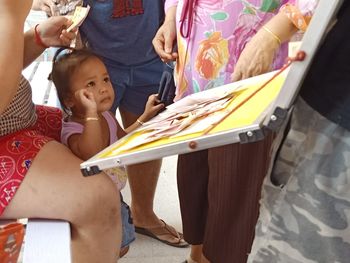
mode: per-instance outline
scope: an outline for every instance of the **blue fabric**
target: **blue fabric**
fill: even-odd
[[[142,114],[149,95],[157,93],[161,76],[163,71],[164,65],[153,49],[152,40],[158,29],[162,23],[164,16],[164,0],[143,0],[143,4],[144,14],[130,16],[119,18],[112,18],[113,8],[113,0],[96,1],[88,0],[84,0],[84,4],[89,4],[91,9],[87,18],[84,22],[80,29],[83,39],[87,40],[90,48],[104,60],[110,75],[115,92],[116,100],[111,110],[114,112],[119,105],[125,110],[134,114],[138,115]]]
[[[163,7],[164,5],[162,0],[143,0],[144,14],[115,18],[112,17],[113,7],[113,0],[98,1],[84,0],[84,4],[88,4],[91,8],[88,16],[80,28],[83,38],[87,39],[90,47],[101,57],[108,58],[114,62],[124,65],[130,66],[143,64],[152,60],[158,57],[153,48],[152,40],[163,21],[164,14]]]
[[[158,59],[155,59],[141,66],[130,67],[118,65],[107,59],[104,60],[107,67],[115,93],[115,100],[112,108],[112,112],[115,112],[116,108],[120,106],[127,111],[135,114],[140,115],[144,112],[144,108],[150,94],[157,94],[161,76],[165,66],[165,64]]]
[[[133,224],[133,221],[131,216],[131,212],[129,206],[123,201],[122,194],[121,196],[121,208],[122,228],[122,239],[121,248],[128,246],[131,243],[135,240],[135,228]]]

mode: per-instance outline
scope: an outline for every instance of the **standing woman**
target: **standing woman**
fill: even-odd
[[[0,76],[2,80],[0,102],[0,219],[25,218],[38,218],[59,219],[69,221],[71,225],[72,257],[74,263],[93,263],[100,262],[113,263],[117,262],[121,240],[120,207],[119,194],[114,185],[107,175],[103,174],[89,178],[83,178],[78,165],[82,162],[70,150],[55,140],[59,138],[61,125],[61,115],[59,110],[42,106],[35,106],[32,101],[30,84],[21,74],[22,69],[28,65],[44,51],[46,47],[68,45],[76,35],[63,30],[72,23],[65,17],[50,18],[23,34],[25,20],[31,6],[32,0],[0,0],[0,34],[5,41],[1,41],[0,46],[1,51],[0,60]]]
[[[167,0],[166,5],[166,19],[153,40],[154,47],[164,61],[177,59],[176,71],[177,81],[177,99],[198,92],[229,83],[233,80],[239,80],[280,68],[285,62],[287,51],[285,42],[298,30],[289,16],[289,9],[297,8],[294,1],[283,0],[279,1],[257,0],[242,1],[226,0]],[[246,262],[254,236],[254,230],[258,215],[258,202],[260,198],[261,185],[268,168],[271,145],[274,137],[270,135],[262,141],[246,144],[233,144],[187,154],[180,155],[178,161],[178,185],[185,240],[192,244],[191,256],[186,262],[240,263]],[[173,51],[174,38],[177,37],[178,53]],[[303,13],[307,16],[309,6],[305,4]]]

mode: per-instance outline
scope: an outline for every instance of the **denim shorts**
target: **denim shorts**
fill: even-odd
[[[113,113],[119,106],[127,111],[140,116],[144,111],[145,105],[148,99],[151,94],[156,94],[158,91],[160,80],[163,72],[166,68],[165,64],[157,57],[157,58],[150,61],[142,65],[134,66],[127,66],[119,65],[114,62],[104,59],[106,65],[115,91],[115,100],[111,110]]]
[[[133,223],[132,217],[131,216],[131,212],[129,206],[123,201],[122,194],[121,196],[121,207],[122,227],[122,239],[121,248],[128,246],[131,243],[135,240],[135,229]]]

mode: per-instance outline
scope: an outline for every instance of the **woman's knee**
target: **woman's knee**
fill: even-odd
[[[80,224],[85,223],[89,223],[98,222],[104,224],[115,224],[120,218],[120,196],[119,192],[116,188],[112,181],[103,173],[93,176],[96,178],[86,178],[86,180],[91,180],[90,184],[85,185],[86,189],[79,189],[77,192],[77,199],[73,202],[77,204],[73,205],[70,209],[71,209],[69,217],[71,222]],[[78,209],[74,211],[74,207],[78,207]]]

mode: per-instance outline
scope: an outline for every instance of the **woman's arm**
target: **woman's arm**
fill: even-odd
[[[69,46],[71,41],[75,38],[75,32],[66,32],[65,28],[69,27],[72,21],[67,18],[63,16],[55,16],[57,17],[52,17],[42,22],[35,27],[26,32],[24,38],[24,52],[23,69],[27,66],[37,58],[47,47],[54,46]]]
[[[2,41],[0,41],[0,75],[1,83],[0,110],[0,115],[7,108],[16,93],[18,87],[21,71],[23,67],[23,52],[24,40],[23,38],[24,22],[31,5],[31,0],[0,0],[0,34]]]
[[[173,5],[169,6],[169,7],[166,11],[166,15],[165,20],[163,24],[159,29],[156,34],[152,42],[153,45],[156,52],[164,62],[176,59],[178,55],[176,51],[173,51],[174,46],[176,39],[176,12],[177,6],[172,3]],[[178,1],[173,1],[176,2]]]
[[[296,17],[299,19],[303,19],[302,21],[307,24],[310,20],[318,1],[316,0],[300,0],[298,6],[287,4],[282,7],[279,13],[274,16],[271,20],[264,25],[248,43],[242,52],[236,64],[235,69],[232,75],[232,80],[236,81],[258,75],[269,71],[271,67],[276,51],[280,48],[280,44],[287,41],[299,30],[305,30],[306,28],[299,26],[301,21],[295,19]],[[294,12],[299,12],[297,17]]]
[[[164,6],[165,13],[168,14],[168,9],[175,6],[175,8],[178,4],[178,0],[166,0]]]

